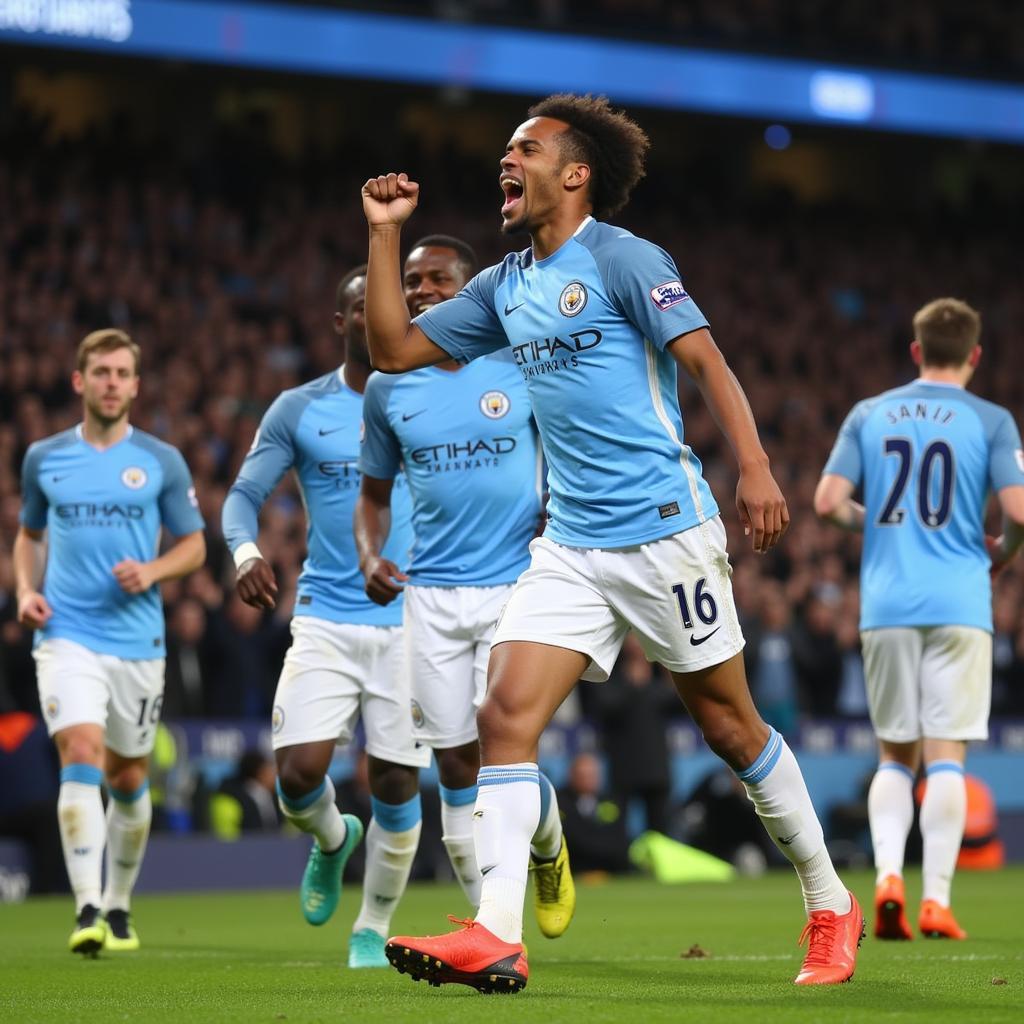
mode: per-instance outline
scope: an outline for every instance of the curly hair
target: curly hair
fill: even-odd
[[[634,187],[644,174],[644,161],[650,143],[646,133],[622,111],[613,110],[606,97],[561,93],[552,95],[532,106],[527,113],[529,117],[544,117],[563,121],[570,127],[560,135],[561,152],[566,160],[585,163],[591,168],[590,197],[595,217],[603,220],[614,215],[625,206]]]

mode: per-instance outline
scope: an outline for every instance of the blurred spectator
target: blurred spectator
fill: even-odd
[[[818,585],[808,598],[793,633],[793,655],[797,673],[801,707],[812,716],[831,717],[836,714],[838,693],[843,669],[843,656],[837,638],[837,615],[841,598],[838,587],[833,583]]]
[[[282,817],[278,808],[275,790],[276,775],[273,759],[260,750],[247,750],[241,755],[235,772],[224,780],[210,799],[210,826],[216,837],[226,840],[237,840],[243,832],[277,831],[281,828]]]
[[[570,766],[567,785],[558,792],[558,800],[566,842],[571,852],[573,871],[579,875],[589,872],[623,873],[632,869],[629,857],[629,839],[626,829],[624,809],[605,794],[601,782],[602,768],[596,756],[583,752],[575,757]]]
[[[758,619],[744,627],[749,650],[746,655],[752,694],[761,716],[782,734],[791,734],[797,725],[798,713],[797,675],[794,659],[791,621],[792,617],[787,595],[782,585],[775,581],[766,581],[761,590]]]
[[[666,833],[668,826],[668,802],[671,780],[666,721],[672,714],[682,714],[682,705],[664,670],[648,662],[635,635],[629,633],[608,682],[592,685],[587,704],[602,729],[602,744],[610,768],[610,789],[619,805],[628,809],[630,800],[636,798],[643,802],[646,829]]]

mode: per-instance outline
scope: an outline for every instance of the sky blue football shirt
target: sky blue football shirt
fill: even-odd
[[[625,230],[587,218],[575,234],[547,259],[535,260],[530,248],[477,275],[458,295],[420,315],[414,322],[433,341],[463,363],[508,346],[526,383],[548,465],[549,524],[545,535],[562,544],[579,547],[616,548],[637,545],[679,532],[713,517],[719,510],[701,471],[700,462],[685,443],[676,390],[677,365],[664,347],[675,338],[707,325],[706,319],[682,286],[676,265],[665,251]]]
[[[54,613],[44,628],[36,632],[36,641],[55,637],[72,640],[95,652],[133,660],[165,657],[164,618],[158,585],[139,595],[124,592],[112,573],[115,565],[128,558],[147,563],[157,556],[162,525],[176,538],[204,529],[191,478],[183,457],[175,448],[132,426],[124,439],[102,451],[83,440],[81,425],[32,444],[23,463],[21,524],[33,530],[46,529],[48,550],[43,592]]]
[[[401,597],[382,608],[366,596],[353,533],[354,507],[360,491],[359,452],[364,397],[345,385],[340,369],[281,394],[265,414],[253,444],[227,497],[222,514],[224,534],[232,553],[244,542],[257,542],[259,510],[286,472],[294,467],[307,513],[307,555],[300,578],[294,614],[335,622],[389,626],[402,624]],[[411,509],[405,478],[398,479],[393,500],[391,528],[383,554],[404,570],[412,544]]]
[[[454,372],[432,367],[400,375],[373,374],[368,383],[364,408],[365,434],[359,467],[369,476],[390,480],[404,463],[412,498],[415,542],[409,574],[412,584],[428,586],[492,586],[514,582],[529,563],[528,546],[538,527],[540,511],[540,460],[526,385],[513,361],[503,352],[476,361]]]
[[[984,514],[989,493],[1011,485],[1024,485],[1024,461],[1019,432],[1009,411],[954,385],[920,380],[858,403],[844,422],[824,472],[842,476],[863,488],[865,517],[861,580],[861,628],[957,625],[992,630],[990,564],[984,541]]]

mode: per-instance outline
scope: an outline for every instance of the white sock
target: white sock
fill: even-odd
[[[479,907],[482,877],[477,864],[473,833],[473,816],[477,793],[477,786],[453,789],[440,785],[442,839],[456,877],[474,911]]]
[[[914,810],[913,790],[914,774],[909,767],[895,761],[881,761],[873,778],[868,793],[868,812],[876,872],[876,885],[892,874],[902,878],[904,865],[906,841],[912,826]]]
[[[508,765],[481,767],[478,777],[478,794],[473,817],[474,836],[477,860],[482,876],[480,906],[475,920],[504,941],[517,944],[521,941],[523,911],[529,860],[530,841],[537,829],[540,817],[540,794],[538,768],[534,762]]]
[[[76,915],[86,904],[101,909],[101,881],[102,857],[106,839],[106,824],[101,794],[102,772],[98,767],[82,764],[71,764],[62,768],[57,809],[62,846],[69,879],[76,905]]]
[[[540,811],[540,823],[531,841],[531,852],[538,860],[553,860],[560,851],[563,833],[560,813],[554,787],[546,775],[539,773],[540,796],[541,800]]]
[[[131,894],[139,872],[146,847],[152,818],[152,806],[148,779],[134,793],[122,793],[111,788],[107,816],[106,880],[102,905],[104,910],[129,910]]]
[[[920,812],[920,825],[923,842],[922,877],[923,884],[922,899],[935,901],[946,908],[950,905],[951,885],[963,836],[966,818],[966,789],[962,765],[955,761],[942,760],[932,762],[926,766],[926,789]]]
[[[353,926],[353,932],[369,928],[387,938],[394,910],[405,890],[418,845],[422,822],[420,797],[418,793],[404,804],[392,805],[372,798],[373,815],[366,833],[366,862],[361,910]]]
[[[781,736],[772,728],[766,745],[750,767],[737,773],[758,815],[776,846],[793,865],[800,881],[806,911],[832,910],[841,916],[848,913],[851,906],[851,897],[835,871],[825,845],[823,834],[796,759]]]
[[[331,779],[325,775],[323,782],[310,793],[298,798],[291,798],[284,794],[278,781],[277,790],[279,805],[286,818],[302,831],[313,835],[323,852],[335,852],[345,840],[347,831],[342,815],[335,805],[335,790]]]

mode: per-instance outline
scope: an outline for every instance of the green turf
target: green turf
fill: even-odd
[[[865,939],[855,979],[847,985],[814,990],[791,985],[802,955],[795,944],[802,922],[796,881],[788,871],[728,884],[664,887],[642,880],[580,887],[578,912],[570,931],[559,941],[544,940],[530,920],[527,929],[531,975],[527,990],[516,996],[483,996],[460,985],[434,989],[389,970],[352,972],[342,966],[357,893],[347,888],[336,918],[319,930],[303,923],[295,892],[138,897],[135,910],[143,951],[86,961],[65,951],[72,918],[67,898],[0,906],[0,1022],[38,1022],[325,1022],[354,1021],[372,1024],[474,1024],[630,1021],[765,1022],[984,1021],[1024,1021],[1024,869],[959,875],[956,882],[956,908],[971,937],[966,943],[933,940],[894,944]],[[455,887],[413,886],[396,914],[395,929],[415,934],[446,930],[445,914],[464,905]],[[871,901],[871,878],[862,872],[848,877],[864,905]],[[695,943],[710,954],[702,960],[680,957]],[[915,908],[920,879],[911,875],[907,884]]]

